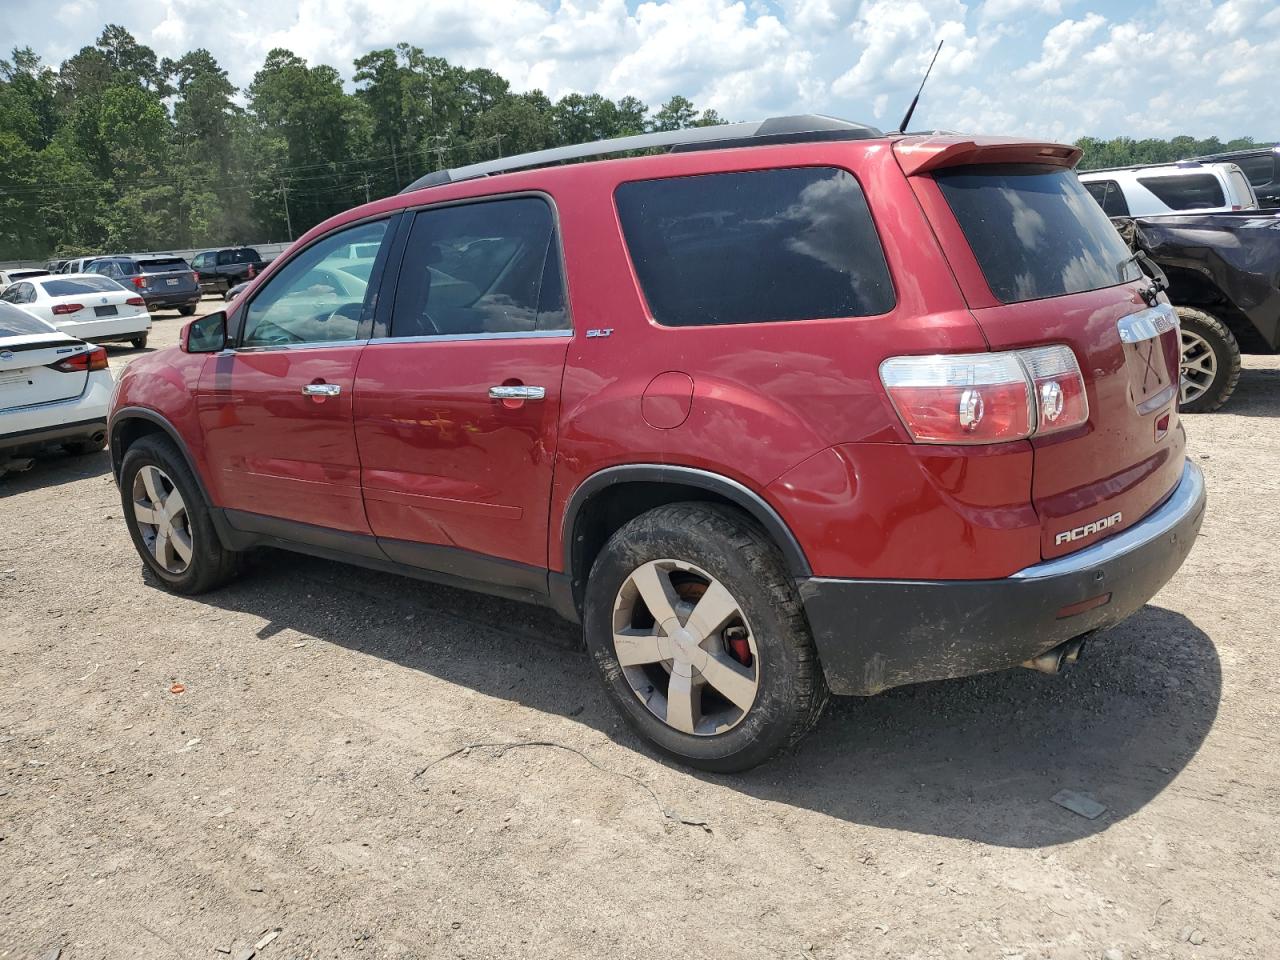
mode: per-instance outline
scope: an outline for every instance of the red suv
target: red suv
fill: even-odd
[[[618,708],[638,732],[666,753],[703,769],[743,770],[798,739],[813,725],[828,697],[1027,664],[1051,672],[1077,656],[1084,637],[1137,611],[1177,570],[1194,542],[1205,504],[1202,474],[1186,460],[1177,410],[1179,339],[1176,315],[1074,175],[1075,147],[1004,139],[892,135],[828,118],[797,117],[592,143],[443,172],[311,229],[227,310],[191,322],[178,347],[135,360],[119,379],[109,436],[128,526],[145,564],[173,591],[206,591],[233,576],[240,551],[265,544],[548,605],[583,625],[586,643]],[[640,150],[650,154],[566,165],[565,161]]]

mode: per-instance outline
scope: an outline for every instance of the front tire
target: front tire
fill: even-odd
[[[208,506],[184,458],[167,438],[147,435],[129,447],[124,456],[120,477],[122,508],[134,545],[145,564],[167,589],[182,594],[199,594],[222,585],[234,577],[238,568],[238,554],[223,547],[212,524]]]
[[[636,732],[666,754],[693,767],[720,772],[741,771],[757,765],[800,740],[816,722],[829,696],[802,606],[776,547],[756,524],[733,508],[709,503],[675,503],[656,508],[620,527],[597,557],[586,588],[584,623],[585,642],[616,706]]]
[[[1199,309],[1180,306],[1176,308],[1181,323],[1180,410],[1189,413],[1207,413],[1219,409],[1234,392],[1241,374],[1241,352],[1233,333],[1220,319]]]

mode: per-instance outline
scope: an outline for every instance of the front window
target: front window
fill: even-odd
[[[371,298],[370,278],[373,262],[387,231],[386,220],[358,225],[332,234],[302,251],[277,272],[250,302],[246,313],[242,346],[282,346],[295,344],[350,341],[356,339],[363,313]],[[350,245],[357,242],[366,244],[365,257],[350,258]]]
[[[1090,291],[1140,278],[1139,268],[1129,260],[1130,252],[1099,205],[1071,171],[1054,165],[1011,165],[965,166],[939,171],[934,177],[965,235],[993,294],[1006,304]]]

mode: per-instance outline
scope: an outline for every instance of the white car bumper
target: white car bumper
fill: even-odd
[[[50,403],[0,410],[0,451],[12,451],[18,448],[34,447],[48,443],[91,439],[105,432],[108,409],[114,383],[110,370],[100,370],[89,373],[84,392],[78,397]]]
[[[54,325],[58,330],[76,338],[88,341],[117,340],[125,340],[148,334],[152,324],[150,315],[145,308],[140,308],[136,313],[125,316],[83,320],[54,321]]]

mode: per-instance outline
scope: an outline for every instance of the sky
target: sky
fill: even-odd
[[[354,57],[404,40],[467,67],[489,67],[508,78],[516,90],[540,88],[554,99],[569,92],[635,95],[654,107],[678,92],[734,121],[797,113],[824,113],[895,130],[939,39],[946,42],[911,127],[1074,140],[1082,135],[1156,137],[1177,135],[1280,139],[1280,3],[1275,0],[973,0],[451,0],[0,0],[9,45],[29,45],[54,66],[94,39],[106,23],[120,23],[165,57],[204,45],[243,88],[273,47],[286,47],[313,63],[330,63],[350,81]]]

